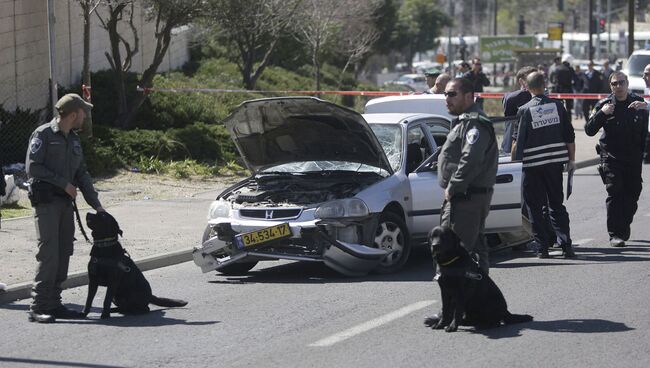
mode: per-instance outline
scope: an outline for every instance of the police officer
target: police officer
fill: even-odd
[[[585,73],[586,81],[584,93],[600,93],[603,83],[603,76],[598,70],[594,69],[594,64],[592,60],[588,64],[588,69]],[[596,101],[592,99],[585,99],[583,102],[583,115],[585,119],[585,122],[588,121],[591,111],[595,105]]]
[[[438,159],[439,174],[438,178],[440,186],[445,189],[445,199],[442,210],[441,225],[449,227],[456,232],[462,241],[463,246],[472,254],[477,255],[480,267],[488,274],[489,268],[488,249],[483,235],[485,220],[488,214],[496,178],[498,159],[498,149],[493,126],[482,110],[474,102],[473,83],[465,78],[455,78],[447,84],[445,91],[446,103],[449,113],[460,116],[452,122],[452,127]]]
[[[573,69],[570,64],[570,56],[563,56],[561,64],[557,65],[550,78],[554,83],[554,88],[552,88],[551,92],[556,93],[573,93],[574,85],[577,77]],[[569,124],[572,118],[573,99],[565,99],[564,101],[565,107],[568,113]]]
[[[504,94],[502,102],[504,110],[504,117],[510,117],[516,119],[518,108],[529,101],[532,97],[528,89],[526,82],[526,77],[537,69],[529,66],[524,66],[516,73],[516,81],[520,88],[519,90]],[[515,129],[516,131],[516,123],[510,120],[505,122],[504,137],[501,147],[502,151],[506,153],[511,153],[512,145],[512,136]]]
[[[607,211],[607,226],[610,239],[610,245],[616,247],[623,247],[630,236],[630,226],[637,208],[637,204],[642,188],[642,163],[645,141],[648,131],[648,107],[641,97],[628,92],[628,83],[627,76],[621,72],[613,72],[610,76],[609,82],[612,94],[595,105],[594,112],[585,126],[585,131],[588,136],[594,136],[599,130],[603,130],[597,148],[601,158],[601,164],[598,169],[607,191],[606,207]]]
[[[68,309],[61,303],[62,284],[67,278],[69,259],[73,252],[74,228],[73,200],[77,197],[77,187],[79,187],[87,203],[98,211],[104,211],[94,188],[85,164],[80,140],[74,130],[80,129],[92,106],[76,94],[66,94],[54,105],[60,114],[51,121],[37,128],[31,135],[26,157],[26,168],[30,184],[30,199],[35,210],[35,220],[38,240],[37,267],[32,290],[33,301],[29,313],[29,321],[44,323],[53,322],[57,319],[83,318],[82,314]]]
[[[522,191],[524,202],[533,231],[533,236],[537,244],[537,257],[542,258],[549,258],[548,248],[558,240],[565,258],[575,257],[570,236],[569,217],[563,202],[563,171],[565,163],[569,171],[575,170],[575,135],[566,110],[560,101],[551,99],[544,94],[545,88],[544,76],[538,72],[533,72],[527,76],[528,89],[534,97],[518,109],[519,125],[513,152],[513,159],[522,161]],[[547,205],[549,209],[549,215],[554,232],[550,232],[546,225],[548,221],[544,217],[542,208]]]
[[[486,75],[483,72],[481,60],[478,58],[474,58],[472,61],[472,68],[462,76],[472,81],[473,86],[473,92],[484,92],[484,86],[490,86],[490,82]],[[483,109],[483,105],[484,101],[483,98],[477,98],[476,103],[481,110]]]
[[[432,94],[436,79],[441,73],[440,71],[435,70],[425,71],[424,74],[426,79],[426,83],[428,88],[424,91],[424,94]]]

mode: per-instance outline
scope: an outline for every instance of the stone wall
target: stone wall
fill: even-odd
[[[49,49],[46,0],[0,0],[0,104],[6,110],[43,108],[47,105],[49,93]],[[77,0],[55,0],[55,80],[59,85],[68,86],[80,82],[83,64],[83,22],[82,11]],[[134,17],[134,21],[140,40],[140,51],[133,59],[131,71],[142,72],[152,60],[155,47],[155,25],[147,20],[144,11],[136,7]],[[110,48],[107,32],[103,29],[97,16],[93,14],[91,18],[90,65],[93,71],[108,69],[109,64],[104,53]],[[169,50],[158,71],[164,71],[181,67],[188,59],[189,27],[182,27],[175,30]],[[97,10],[102,14],[106,13],[104,7]]]

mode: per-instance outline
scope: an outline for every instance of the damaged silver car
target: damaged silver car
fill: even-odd
[[[370,272],[389,273],[399,270],[407,261],[413,244],[424,244],[428,230],[438,224],[443,194],[437,184],[434,154],[437,147],[436,139],[443,140],[449,128],[449,118],[427,114],[371,114],[363,116],[354,111],[317,98],[305,97],[288,97],[245,101],[225,120],[225,124],[252,176],[225,190],[210,206],[207,225],[201,246],[194,248],[194,262],[205,272],[216,270],[225,274],[242,274],[253,268],[259,261],[283,259],[301,261],[321,262],[344,275],[355,276]],[[501,169],[508,171],[507,187],[500,196],[495,190],[495,198],[504,202],[497,210],[508,214],[498,214],[495,226],[501,229],[521,228],[519,183],[521,166]]]

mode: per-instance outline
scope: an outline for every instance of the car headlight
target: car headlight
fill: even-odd
[[[228,217],[230,210],[230,203],[222,200],[218,200],[211,203],[207,216],[208,220],[214,219],[220,217]]]
[[[315,210],[315,217],[323,219],[326,218],[335,218],[358,217],[363,217],[369,215],[369,210],[366,204],[361,199],[355,198],[348,198],[324,203]]]

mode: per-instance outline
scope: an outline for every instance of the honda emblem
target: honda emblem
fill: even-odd
[[[267,210],[265,213],[265,219],[273,219],[273,210]]]

